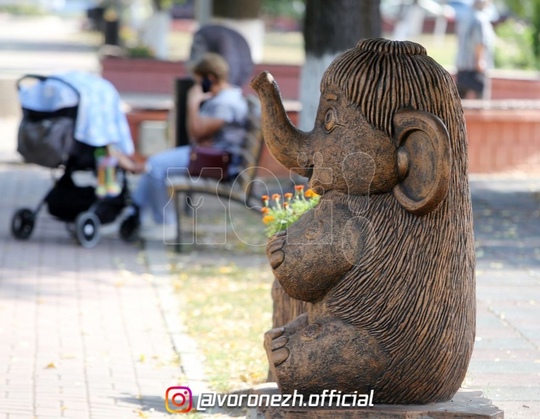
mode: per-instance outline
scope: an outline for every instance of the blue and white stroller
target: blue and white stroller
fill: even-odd
[[[115,221],[129,202],[129,193],[125,173],[120,169],[112,171],[117,187],[113,193],[96,193],[96,185],[78,186],[73,178],[74,173],[83,171],[98,174],[96,163],[111,147],[128,156],[133,154],[134,148],[126,117],[122,110],[118,92],[109,82],[97,76],[81,72],[68,72],[51,76],[27,75],[18,80],[17,84],[23,115],[18,132],[18,151],[26,162],[33,163],[46,167],[63,169],[63,173],[35,209],[21,208],[14,213],[11,223],[11,232],[17,239],[28,239],[32,233],[40,209],[45,205],[52,216],[64,222],[81,245],[88,248],[95,246],[100,241],[100,226]],[[133,232],[121,226],[119,235],[125,240],[131,240]]]

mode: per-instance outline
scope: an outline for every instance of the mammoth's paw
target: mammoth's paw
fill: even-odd
[[[284,232],[277,233],[270,241],[267,246],[267,256],[271,265],[272,269],[277,269],[283,262],[285,258],[285,253],[283,249],[287,239],[286,232],[282,231]]]
[[[287,360],[289,356],[289,349],[285,346],[288,342],[288,338],[285,334],[285,327],[280,328],[272,329],[266,332],[264,336],[264,346],[266,350],[268,359],[272,366],[278,366]]]
[[[280,389],[284,393],[300,392],[305,394],[320,393],[329,386],[342,391],[366,393],[371,389],[375,388],[381,375],[387,367],[388,357],[378,341],[367,332],[339,319],[325,318],[327,319],[313,319],[311,323],[296,329],[295,333],[290,333],[289,324],[284,328],[271,330],[267,334],[268,355],[271,362],[271,369]]]
[[[284,363],[289,357],[290,353],[290,349],[288,346],[290,338],[305,327],[308,323],[308,317],[306,312],[293,320],[285,326],[272,329],[266,332],[264,336],[264,347],[266,351],[268,359],[272,369]]]

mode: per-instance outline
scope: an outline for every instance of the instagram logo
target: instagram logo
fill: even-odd
[[[173,413],[185,413],[189,412],[192,408],[192,393],[189,387],[179,386],[173,386],[175,387],[170,387],[166,390],[165,399],[165,405],[168,412]]]

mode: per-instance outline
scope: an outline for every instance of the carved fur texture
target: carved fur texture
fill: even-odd
[[[361,41],[358,47],[346,53],[327,70],[323,85],[333,82],[344,87],[344,92],[356,103],[372,125],[391,135],[392,118],[397,109],[408,108],[430,112],[438,116],[448,128],[453,160],[448,195],[435,211],[420,218],[401,208],[391,194],[371,195],[366,209],[365,198],[347,197],[360,214],[370,221],[374,232],[369,241],[369,249],[362,259],[327,296],[325,303],[333,315],[367,331],[380,342],[389,359],[388,367],[375,385],[377,400],[387,403],[409,403],[449,400],[459,388],[464,378],[473,348],[475,329],[475,299],[473,222],[467,173],[467,143],[464,119],[460,100],[450,75],[425,54],[424,48],[416,44],[378,40]]]
[[[465,376],[472,352],[475,333],[475,297],[473,221],[467,170],[467,141],[464,117],[458,93],[451,76],[416,43],[374,39],[360,41],[356,47],[343,53],[328,68],[321,82],[321,102],[313,131],[306,133],[296,130],[285,115],[277,86],[269,74],[261,74],[251,83],[261,97],[263,134],[270,150],[279,162],[301,174],[310,174],[310,186],[320,188],[322,195],[319,206],[269,242],[267,252],[274,273],[285,291],[294,298],[312,303],[307,314],[301,315],[283,327],[270,330],[265,336],[265,344],[272,372],[282,392],[320,393],[325,390],[362,393],[373,389],[375,403],[422,404],[449,400],[458,390]]]

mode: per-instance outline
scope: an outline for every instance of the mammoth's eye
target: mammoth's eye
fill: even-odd
[[[337,113],[335,109],[331,107],[327,111],[325,115],[324,122],[324,127],[327,132],[328,132],[332,131],[335,127],[337,122]]]

